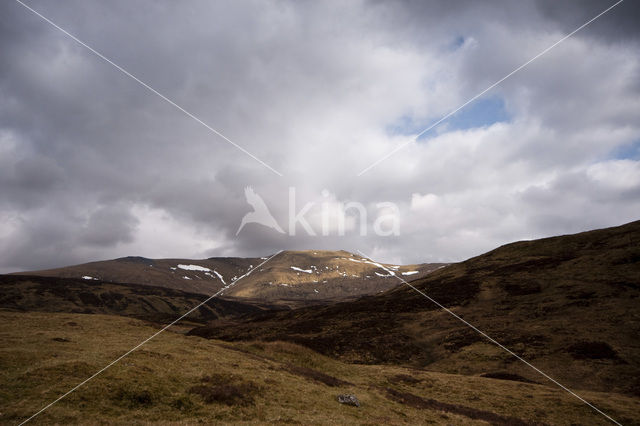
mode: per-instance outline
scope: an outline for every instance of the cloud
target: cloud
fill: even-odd
[[[139,223],[139,219],[129,209],[124,206],[114,205],[109,205],[100,207],[89,215],[82,233],[81,232],[79,242],[86,245],[109,248],[119,243],[128,243],[134,241],[134,232]]]
[[[19,5],[8,1],[0,5],[0,233],[0,271],[41,268],[126,255],[163,256],[264,255],[282,249],[314,248],[359,250],[396,262],[460,260],[509,241],[588,229],[638,219],[637,158],[614,159],[640,138],[640,62],[638,32],[632,24],[639,7],[627,1],[496,88],[472,106],[415,142],[416,134],[608,6],[608,2],[495,1],[491,2],[398,1],[314,2],[271,1],[267,2],[104,2],[66,0],[55,4],[33,0],[30,5],[285,175],[279,177]],[[391,201],[399,206],[400,236],[360,236],[357,218],[350,217],[343,237],[333,224],[329,236],[282,235],[255,224],[234,235],[247,210],[242,188],[254,186],[283,228],[289,222],[288,189],[295,186],[298,205],[314,201],[320,206],[328,189],[332,212],[351,200],[366,205],[370,227],[378,214],[376,203]],[[356,173],[405,142],[407,146],[359,178]],[[318,231],[322,222],[317,210],[308,217]],[[403,131],[389,131],[400,123]]]

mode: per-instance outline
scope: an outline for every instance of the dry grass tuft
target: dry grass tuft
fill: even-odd
[[[260,389],[252,382],[243,382],[245,383],[233,384],[211,385],[210,384],[193,386],[187,392],[201,396],[205,403],[218,403],[225,404],[230,406],[235,405],[243,405],[241,406],[252,405],[255,403],[253,396]]]
[[[217,403],[224,404],[230,406],[238,405],[243,406],[254,405],[255,401],[254,396],[260,392],[261,388],[253,382],[243,380],[238,376],[230,374],[214,373],[215,374],[205,376],[201,378],[202,384],[191,387],[187,393],[199,395],[206,404]]]

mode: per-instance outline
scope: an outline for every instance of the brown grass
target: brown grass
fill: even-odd
[[[290,372],[297,375],[326,385],[331,387],[335,387],[349,385],[353,385],[353,384],[321,372],[310,368],[299,366],[293,365],[289,365],[284,368]]]
[[[199,395],[206,404],[219,403],[231,406],[236,405],[240,406],[255,405],[254,396],[261,391],[261,387],[251,381],[245,381],[237,375],[231,374],[214,373],[214,374],[204,376],[200,379],[201,383],[188,389],[188,393]]]
[[[409,384],[414,385],[419,383],[423,380],[417,377],[406,374],[398,374],[393,376],[388,379],[391,383],[399,384],[403,383],[404,384]]]
[[[543,423],[530,422],[514,417],[509,417],[501,416],[495,413],[461,405],[445,403],[431,399],[426,399],[416,395],[407,392],[403,392],[390,388],[386,388],[387,395],[390,399],[415,408],[422,409],[435,410],[462,415],[471,419],[487,421],[492,424],[500,425],[521,426],[526,426]]]
[[[34,424],[181,424],[205,423],[234,424],[290,423],[313,424],[422,424],[428,423],[487,424],[474,416],[475,411],[464,411],[457,406],[494,414],[500,418],[516,417],[527,421],[555,424],[608,424],[605,419],[557,387],[430,372],[393,366],[348,364],[321,355],[295,344],[278,342],[255,344],[251,342],[233,344],[187,336],[166,331],[40,415]],[[0,424],[17,424],[155,332],[157,328],[130,318],[97,315],[0,312],[0,341]],[[580,392],[583,396],[624,424],[637,423],[640,401],[613,393]],[[355,394],[363,405],[357,410],[342,406],[335,398],[337,393]],[[391,398],[386,390],[390,385],[389,378],[395,378],[394,389],[403,394],[404,402]],[[405,394],[450,405],[416,403]],[[321,381],[335,382],[316,372],[341,381],[339,387],[330,387]],[[54,337],[66,338],[69,342],[53,342]]]

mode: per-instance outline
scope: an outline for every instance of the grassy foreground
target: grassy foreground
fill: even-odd
[[[34,419],[32,424],[164,424],[219,423],[382,424],[610,424],[605,418],[557,387],[478,377],[436,373],[390,366],[345,364],[291,343],[228,343],[166,331]],[[17,424],[155,332],[157,327],[141,321],[123,317],[100,315],[0,311],[0,424]],[[623,424],[639,424],[640,399],[612,393],[577,392]],[[360,408],[338,404],[336,395],[353,392],[361,402]]]

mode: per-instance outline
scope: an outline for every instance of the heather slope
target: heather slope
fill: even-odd
[[[621,226],[578,234],[510,244],[464,262],[446,267],[412,283],[432,298],[565,384],[579,389],[610,390],[640,396],[640,322],[638,316],[640,289],[640,221]],[[354,302],[282,312],[259,313],[230,326],[220,327],[215,323],[193,330],[192,334],[231,341],[260,339],[291,341],[349,362],[409,365],[435,371],[473,375],[487,374],[496,375],[512,374],[543,383],[544,378],[406,285],[374,297],[366,297]]]
[[[32,424],[174,424],[407,424],[522,425],[545,424],[609,424],[605,418],[561,389],[543,385],[413,370],[396,366],[347,364],[318,354],[297,345],[282,343],[226,343],[173,333],[170,328],[35,418]],[[0,338],[5,343],[0,349],[1,380],[0,393],[0,424],[19,423],[157,331],[157,327],[129,318],[100,315],[49,313],[20,313],[0,311]],[[584,396],[623,424],[637,423],[640,401],[614,393],[584,392]],[[336,396],[346,393],[356,395],[362,405],[358,408],[339,404]]]

